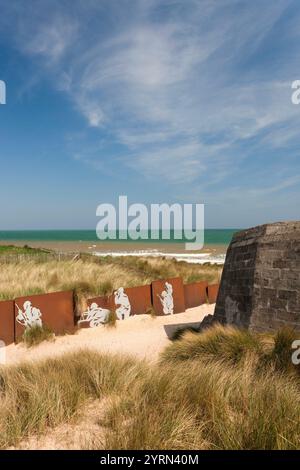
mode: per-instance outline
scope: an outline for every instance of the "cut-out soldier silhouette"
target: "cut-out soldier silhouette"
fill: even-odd
[[[174,310],[173,292],[173,288],[171,284],[167,282],[165,284],[165,289],[166,290],[162,291],[161,295],[157,294],[161,302],[163,309],[163,313],[166,315],[173,314]]]
[[[16,318],[17,322],[26,327],[26,328],[29,327],[38,326],[42,327],[42,315],[41,311],[37,308],[32,306],[32,303],[29,301],[25,301],[23,305],[24,312],[21,308],[20,309],[17,305],[18,310],[18,314]]]
[[[91,306],[83,313],[82,314],[80,320],[79,319],[78,324],[86,322],[88,322],[90,327],[96,327],[107,322],[109,317],[110,312],[108,309],[104,309],[100,307],[95,302],[91,304]]]
[[[116,310],[116,315],[119,320],[123,320],[129,318],[131,311],[131,307],[128,296],[127,295],[124,291],[124,287],[120,287],[114,294],[115,305],[119,305],[119,306]]]

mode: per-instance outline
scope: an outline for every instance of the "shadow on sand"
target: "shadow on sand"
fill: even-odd
[[[186,331],[199,332],[208,327],[213,323],[213,315],[208,315],[200,322],[181,323],[175,324],[170,324],[164,325],[164,329],[167,336],[171,341],[173,341],[181,338]]]

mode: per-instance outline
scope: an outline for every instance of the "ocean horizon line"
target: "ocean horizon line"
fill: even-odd
[[[125,238],[119,237],[119,231],[117,230],[116,238],[108,238],[104,240],[100,240],[97,236],[96,230],[86,229],[45,229],[39,230],[35,229],[31,230],[28,229],[24,230],[0,230],[0,242],[22,242],[26,243],[35,242],[86,242],[109,243],[134,244],[140,244],[145,243],[150,245],[155,244],[182,244],[189,241],[187,237],[176,238],[174,230],[170,230],[170,235],[165,237],[166,233],[162,233],[162,231],[157,231],[157,237],[151,238],[149,229],[147,238],[131,239],[130,235]],[[204,229],[204,245],[228,245],[232,238],[233,234],[241,229]]]
[[[2,233],[17,232],[49,232],[53,231],[58,232],[64,232],[68,231],[70,232],[79,231],[83,231],[96,232],[96,229],[86,228],[83,229],[79,228],[72,229],[70,228],[50,228],[52,229],[44,228],[38,229],[34,228],[30,229],[2,229],[0,230],[0,234]],[[233,227],[225,228],[221,227],[213,228],[209,227],[204,229],[204,231],[211,230],[234,230],[238,231],[241,230],[245,230],[245,228],[239,228]],[[196,228],[191,229],[196,231]],[[150,226],[149,231],[152,230]],[[171,231],[175,229],[170,229]]]

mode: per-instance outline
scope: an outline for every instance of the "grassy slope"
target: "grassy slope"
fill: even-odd
[[[15,262],[2,262],[0,257],[0,300],[11,299],[18,296],[73,289],[76,291],[80,302],[84,302],[87,297],[105,294],[120,286],[128,287],[142,285],[150,282],[154,279],[180,276],[187,282],[198,280],[207,280],[212,283],[219,281],[222,267],[208,265],[202,266],[158,258],[145,259],[129,257],[112,257],[98,258],[83,254],[81,259],[75,262],[70,260],[62,261],[41,259],[34,256],[30,260]]]
[[[47,360],[40,363],[0,369],[0,446],[5,447],[14,444],[32,434],[49,433],[51,428],[70,419],[89,400],[94,399],[95,406],[103,397],[106,401],[106,410],[99,427],[99,441],[94,431],[91,438],[86,434],[84,448],[131,449],[286,449],[299,448],[300,430],[300,381],[297,372],[291,367],[290,358],[293,333],[286,330],[281,331],[274,337],[253,334],[219,326],[197,335],[189,333],[182,339],[173,343],[165,352],[158,364],[152,365],[125,357],[105,355],[87,351]]]
[[[25,254],[32,254],[45,253],[50,251],[48,250],[41,249],[35,248],[30,247],[26,245],[22,247],[11,245],[0,245],[0,255],[6,254],[4,255]]]

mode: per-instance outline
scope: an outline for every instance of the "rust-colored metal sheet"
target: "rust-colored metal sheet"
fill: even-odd
[[[184,312],[185,310],[185,303],[183,282],[181,278],[172,278],[170,279],[153,281],[151,285],[152,289],[152,301],[153,307],[157,315],[166,315]]]
[[[147,313],[152,308],[151,295],[151,285],[140,286],[127,288],[119,287],[111,296],[102,296],[88,299],[87,304],[88,306],[86,312],[83,312],[78,322],[78,327],[85,328],[98,326],[102,323],[106,323],[110,311],[114,309],[117,319],[124,320],[130,316]]]
[[[197,282],[186,284],[184,285],[185,303],[186,308],[193,308],[203,304],[207,302],[207,290],[208,284],[205,280],[201,282]]]
[[[109,314],[113,307],[112,296],[99,296],[87,300],[87,307],[86,311],[82,312],[80,318],[78,319],[77,326],[80,328],[91,328],[99,326],[107,322],[109,318]]]
[[[146,285],[142,286],[127,288],[123,290],[128,297],[131,309],[130,310],[130,315],[134,315],[145,314],[152,308],[151,293],[151,285]]]
[[[220,285],[221,284],[211,284],[213,285],[208,285],[207,289],[208,299],[209,303],[211,304],[216,303],[217,298]]]
[[[15,335],[14,312],[14,301],[1,301],[0,304],[0,341],[3,341],[7,345],[13,343],[15,339]]]
[[[60,292],[22,297],[15,299],[15,338],[17,339],[21,337],[26,327],[29,327],[33,325],[46,325],[56,334],[62,334],[74,331],[74,296],[72,291],[65,292]]]
[[[112,299],[113,301],[112,296],[97,296],[99,297],[92,298],[87,300],[87,304],[89,308],[94,303],[96,303],[98,307],[100,307],[104,309],[111,309],[113,306]]]

